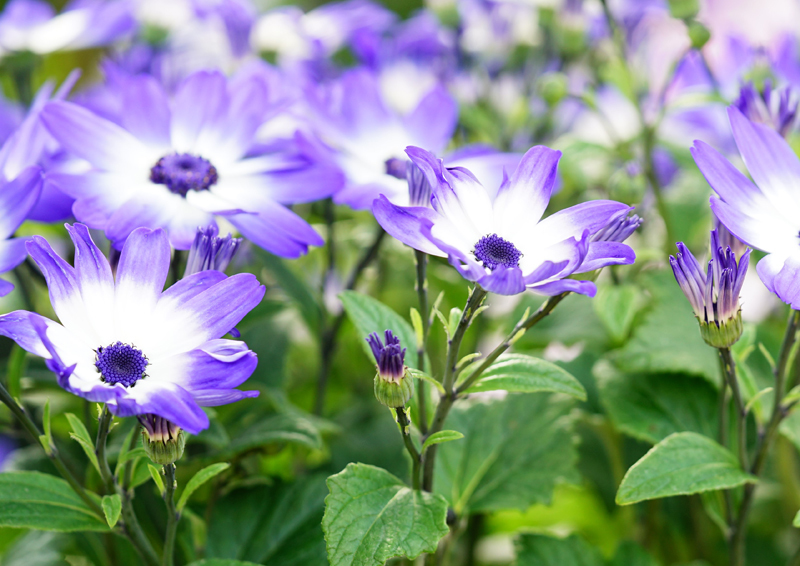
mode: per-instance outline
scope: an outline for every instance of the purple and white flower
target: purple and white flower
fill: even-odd
[[[127,35],[133,30],[135,23],[132,16],[130,3],[125,0],[77,0],[69,4],[61,13],[57,14],[50,3],[39,0],[11,0],[0,15],[0,54],[11,52],[32,52],[40,55],[59,51],[84,49],[108,44]]]
[[[738,262],[735,254],[730,247],[722,247],[717,230],[712,230],[710,236],[710,246],[711,256],[705,273],[691,251],[681,242],[677,243],[678,253],[674,256],[670,256],[669,261],[678,284],[689,301],[700,324],[702,337],[713,347],[729,347],[738,340],[742,331],[742,322],[740,314],[740,294],[748,268],[751,250],[746,250],[740,257]]]
[[[34,237],[27,249],[47,280],[51,302],[60,323],[28,311],[16,311],[0,317],[0,334],[13,339],[28,352],[43,357],[63,388],[90,401],[104,403],[119,417],[154,414],[194,434],[208,427],[209,421],[201,407],[221,405],[259,394],[255,391],[236,390],[256,369],[256,355],[242,342],[221,338],[260,302],[266,290],[251,273],[227,277],[219,271],[203,271],[190,276],[163,290],[170,266],[170,246],[164,230],[135,229],[125,243],[115,275],[104,255],[92,240],[85,224],[66,225],[75,246],[75,267],[58,256],[43,237]]]
[[[227,79],[219,72],[197,72],[186,79],[171,98],[154,78],[146,76],[130,77],[121,93],[124,111],[109,120],[70,102],[52,102],[42,111],[42,119],[54,137],[70,152],[87,160],[93,167],[87,174],[50,176],[62,191],[77,199],[72,211],[78,220],[104,232],[118,250],[136,227],[165,228],[175,249],[189,249],[198,226],[208,226],[222,219],[233,225],[247,238],[268,251],[284,257],[297,257],[307,252],[310,245],[323,245],[323,239],[301,218],[283,205],[312,201],[329,195],[340,186],[340,175],[333,167],[318,166],[300,151],[287,151],[293,142],[257,148],[255,142],[256,131],[274,110],[263,82],[254,74],[241,79]]]
[[[730,107],[728,113],[735,140],[753,181],[740,172],[718,152],[702,141],[696,141],[691,151],[696,163],[715,193],[711,197],[711,208],[718,219],[741,241],[768,254],[757,265],[758,275],[769,290],[796,309],[800,308],[800,204],[798,188],[800,184],[800,160],[785,140],[774,130],[762,124],[751,122],[736,107]]]
[[[635,255],[631,247],[613,239],[614,235],[629,235],[629,231],[621,226],[632,207],[615,201],[599,200],[583,203],[542,218],[551,196],[561,152],[538,145],[527,152],[511,176],[505,178],[497,191],[488,189],[468,170],[462,167],[448,168],[430,152],[414,147],[406,149],[410,158],[426,175],[432,187],[429,207],[399,207],[383,196],[373,202],[373,214],[386,231],[407,245],[431,255],[448,257],[450,263],[467,279],[494,293],[512,295],[528,289],[544,295],[555,295],[569,291],[593,296],[597,289],[592,281],[566,278],[571,275],[593,271],[608,265],[633,263]]]

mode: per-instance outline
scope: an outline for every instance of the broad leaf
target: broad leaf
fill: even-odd
[[[274,564],[284,566],[327,566],[325,544],[321,524],[324,508],[324,499],[328,492],[324,476],[311,476],[289,484],[283,483],[234,490],[217,501],[208,528],[208,544],[206,554],[209,558],[219,558],[243,560],[264,564]]]
[[[693,432],[674,433],[656,445],[643,457],[629,469],[622,481],[615,501],[622,506],[645,500],[731,488],[747,483],[755,483],[757,478],[741,470],[736,457],[728,450],[709,438]]]
[[[247,451],[278,443],[287,443],[298,444],[316,450],[322,449],[322,440],[320,432],[311,419],[299,415],[289,414],[279,414],[266,418],[237,434],[227,446],[223,447],[214,455],[215,459],[228,459]]]
[[[423,453],[427,447],[433,445],[451,441],[460,439],[464,437],[464,435],[458,431],[446,430],[435,433],[426,439],[422,447]]]
[[[714,349],[707,346],[700,336],[698,324],[686,299],[670,272],[661,272],[643,277],[646,286],[653,296],[652,307],[644,315],[642,324],[634,329],[632,337],[624,347],[611,353],[610,358],[620,370],[626,373],[681,373],[703,377],[715,386],[720,384],[719,364]]]
[[[624,541],[619,545],[609,566],[659,566],[659,563],[639,545],[631,541]]]
[[[12,546],[5,551],[2,556],[2,566],[66,566],[62,556],[64,548],[69,544],[69,536],[61,533],[46,532],[33,530],[26,533],[14,542]]]
[[[598,380],[600,398],[611,419],[619,430],[635,438],[654,444],[673,433],[688,431],[700,433],[710,437],[716,437],[718,426],[718,393],[708,382],[687,376],[670,374],[621,374],[609,362],[599,361],[592,371]]]
[[[604,562],[600,553],[579,536],[575,535],[562,539],[540,534],[523,534],[516,540],[517,566],[604,566]]]
[[[325,512],[322,523],[327,545],[328,558],[331,566],[383,566],[386,561],[395,557],[406,557],[412,560],[424,552],[434,552],[440,539],[450,531],[446,525],[447,503],[441,496],[410,489],[402,481],[383,469],[363,464],[349,464],[344,471],[330,477],[327,482],[330,492],[325,501]]]
[[[64,480],[50,475],[37,472],[8,472],[0,474],[0,525],[21,528],[30,528],[53,531],[108,531],[108,526],[104,520],[93,513]]]
[[[503,390],[513,392],[524,392],[529,393],[546,391],[566,394],[582,400],[586,400],[586,393],[582,385],[569,372],[558,366],[545,360],[521,354],[509,354],[502,357],[488,368],[481,377],[467,392],[475,392]],[[464,369],[463,375],[467,378],[480,362],[476,362],[473,367]]]
[[[181,495],[177,505],[178,513],[184,508],[193,492],[195,491],[205,483],[231,466],[227,463],[217,463],[206,467],[197,472],[189,481]]]
[[[401,345],[408,349],[405,360],[407,366],[416,368],[420,367],[416,359],[416,335],[411,325],[402,317],[389,307],[374,298],[352,291],[345,291],[339,295],[348,316],[355,326],[360,336],[365,339],[371,332],[377,332],[382,340],[385,330],[391,330],[400,339]],[[362,345],[369,358],[373,361],[373,355],[367,341],[362,339]]]
[[[644,302],[641,291],[636,286],[630,285],[617,285],[613,286],[604,286],[600,287],[592,303],[595,311],[615,343],[623,342],[628,335],[636,315],[642,307]]]
[[[464,440],[444,444],[438,447],[435,491],[445,496],[457,513],[527,508],[534,503],[549,503],[555,483],[561,480],[577,480],[576,464],[577,454],[572,428],[573,418],[569,415],[575,403],[567,397],[550,394],[508,394],[505,399],[463,407],[455,406],[445,424],[445,428],[463,432]]]
[[[113,528],[118,521],[121,513],[121,498],[117,493],[112,495],[107,495],[102,498],[102,508],[109,528]]]

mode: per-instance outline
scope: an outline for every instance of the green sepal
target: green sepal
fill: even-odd
[[[381,378],[380,373],[376,373],[374,380],[374,393],[379,402],[390,408],[399,408],[404,406],[412,396],[414,391],[413,380],[407,368],[402,378],[397,382],[388,381]]]

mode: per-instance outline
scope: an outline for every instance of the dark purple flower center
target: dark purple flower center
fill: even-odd
[[[216,168],[207,160],[201,157],[185,153],[174,153],[161,158],[151,170],[150,179],[153,183],[166,185],[170,191],[185,197],[190,190],[198,191],[207,190],[219,180]]]
[[[491,234],[481,238],[476,244],[473,252],[477,260],[481,262],[483,266],[491,270],[501,266],[507,268],[518,267],[522,253],[510,242],[502,238],[495,234]]]
[[[105,347],[97,347],[95,365],[97,370],[101,375],[101,380],[106,383],[113,384],[120,383],[126,387],[133,387],[138,380],[146,376],[145,369],[149,363],[142,351],[130,345],[117,342]]]

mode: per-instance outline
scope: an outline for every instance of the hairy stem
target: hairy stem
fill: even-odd
[[[162,566],[173,566],[174,560],[174,547],[178,524],[180,515],[176,508],[174,497],[176,486],[175,463],[163,466],[165,477],[165,498],[167,509],[167,524],[162,558],[161,562]]]
[[[404,408],[400,407],[395,409],[398,424],[399,424],[405,447],[409,454],[412,460],[412,485],[415,490],[420,490],[420,466],[421,464],[420,455],[416,448],[410,435],[409,427],[411,423]]]
[[[326,391],[340,328],[344,321],[346,313],[341,311],[328,326],[323,323],[320,341],[320,370],[317,381],[317,388],[314,406],[314,414],[321,415],[324,409]],[[348,278],[345,289],[350,290],[354,289],[364,271],[376,258],[382,242],[386,234],[382,228],[378,226],[372,245],[364,252]],[[329,260],[334,257],[329,255]]]
[[[418,299],[420,316],[422,320],[422,342],[418,344],[417,353],[418,366],[420,370],[425,371],[425,358],[427,341],[431,322],[429,312],[428,298],[427,265],[428,260],[427,255],[423,252],[415,250],[416,268],[417,275],[416,288]],[[417,386],[419,422],[418,427],[423,435],[427,433],[428,426],[427,407],[427,384],[422,380],[418,380]]]
[[[749,466],[748,462],[746,430],[746,417],[745,404],[741,394],[736,371],[735,363],[729,348],[719,348],[718,350],[723,370],[724,378],[732,392],[736,410],[736,421],[738,453],[741,469],[747,471]]]
[[[448,341],[445,370],[442,383],[445,392],[441,396],[430,428],[423,440],[442,430],[446,418],[458,394],[454,388],[456,373],[456,365],[460,348],[465,332],[472,322],[476,312],[486,296],[487,292],[477,285],[472,289],[458,325],[455,331]],[[437,449],[437,445],[432,445],[423,452],[423,477],[422,488],[427,491],[432,491],[434,466]]]

